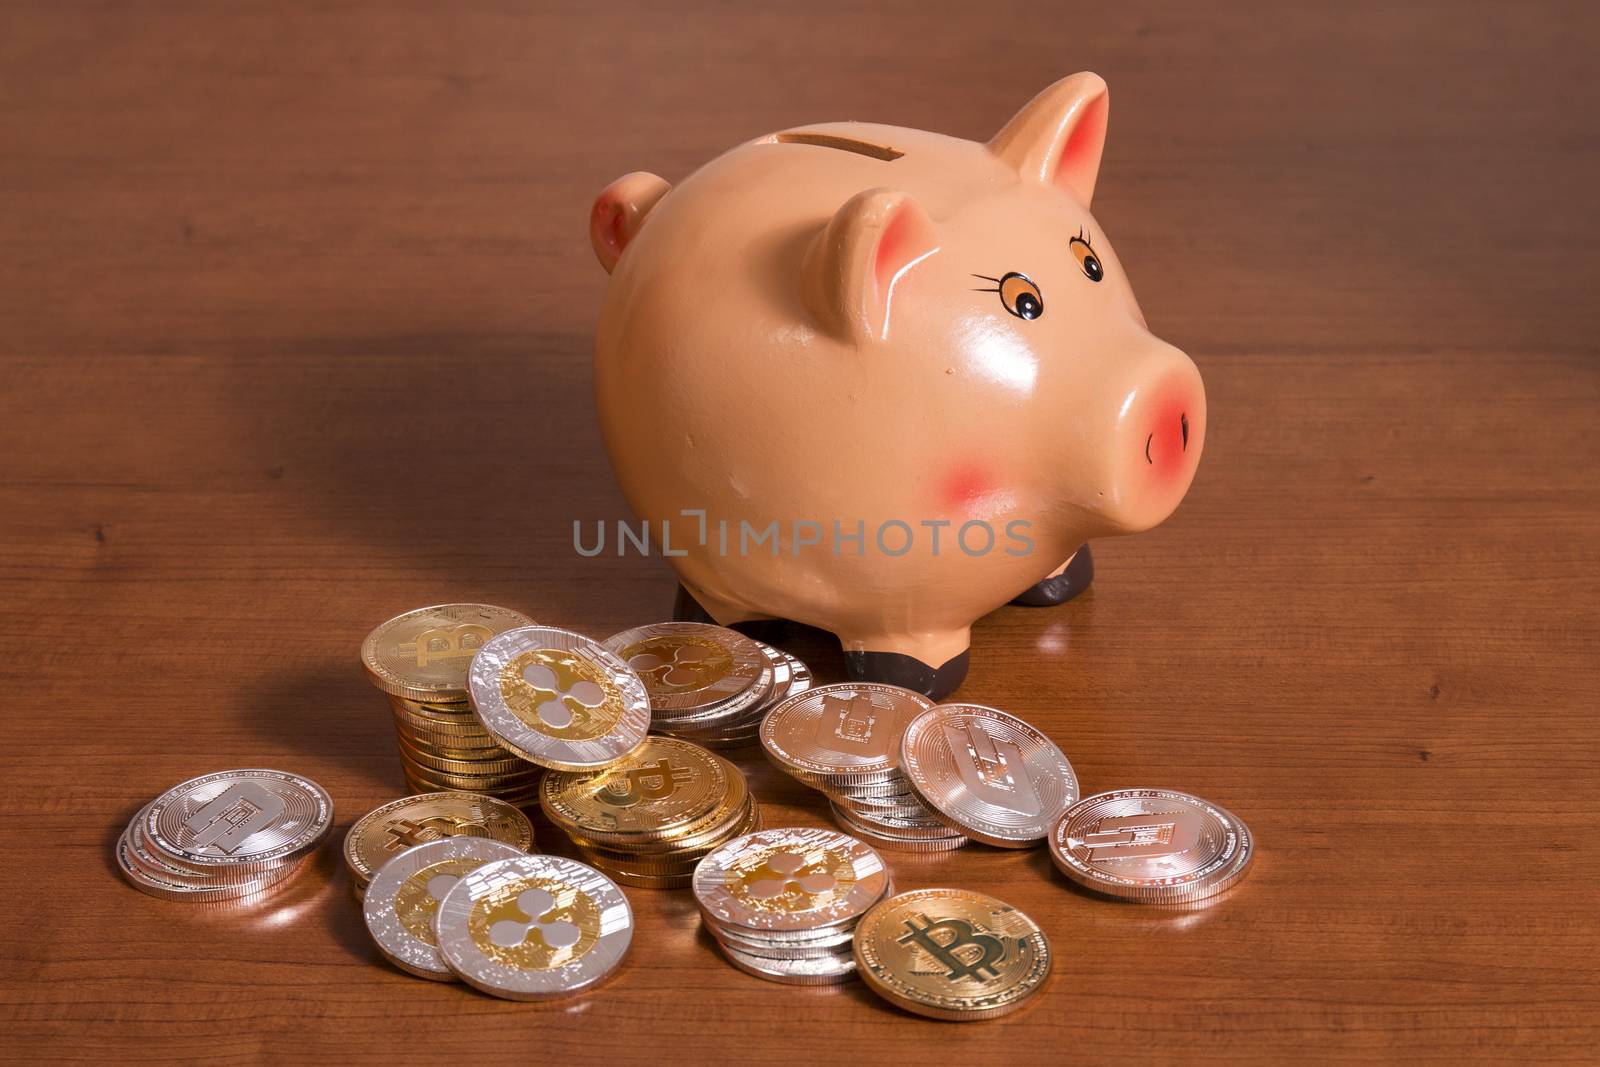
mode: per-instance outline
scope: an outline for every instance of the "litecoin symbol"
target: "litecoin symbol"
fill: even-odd
[[[629,770],[625,776],[625,781],[611,781],[594,795],[602,802],[617,807],[628,807],[647,800],[663,800],[673,795],[677,786],[693,780],[694,775],[691,767],[675,766],[668,759],[662,758]]]
[[[874,730],[879,711],[873,704],[869,695],[858,693],[844,699],[828,696],[823,697],[823,712],[819,719],[817,740],[826,749],[871,757],[887,756],[890,731],[878,732]],[[847,742],[848,748],[842,750],[837,747],[839,741]]]
[[[201,848],[214,845],[230,855],[240,848],[247,838],[270,825],[287,811],[287,806],[282,798],[253,782],[237,782],[185,819],[185,828],[194,835],[192,847]]]
[[[1204,824],[1199,814],[1187,811],[1104,817],[1093,828],[1082,836],[1083,847],[1089,849],[1095,862],[1124,859],[1149,859],[1170,856],[1189,851],[1199,844]]]
[[[1042,809],[1036,789],[1024,770],[1022,752],[1013,742],[997,740],[975,723],[962,727],[945,724],[944,731],[956,768],[966,788],[979,799],[997,807],[1029,816],[1040,814]]]
[[[971,923],[958,918],[946,918],[935,921],[923,914],[924,926],[919,928],[912,919],[904,920],[908,933],[897,940],[902,945],[913,945],[924,952],[946,970],[946,977],[952,982],[965,979],[982,982],[999,976],[995,965],[1005,958],[1005,945],[1001,939],[991,934],[977,932]],[[934,934],[949,932],[948,940],[937,940]]]
[[[493,636],[493,632],[484,626],[473,624],[464,624],[449,628],[435,628],[420,633],[414,642],[402,643],[397,650],[406,657],[415,656],[416,666],[425,666],[434,661],[473,656],[481,645]]]

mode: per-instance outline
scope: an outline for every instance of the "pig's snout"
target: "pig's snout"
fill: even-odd
[[[1120,402],[1108,477],[1112,490],[1105,501],[1107,517],[1117,528],[1131,532],[1150,528],[1169,516],[1189,489],[1203,448],[1206,421],[1205,394],[1197,369],[1183,352],[1163,344],[1140,359],[1127,380]]]

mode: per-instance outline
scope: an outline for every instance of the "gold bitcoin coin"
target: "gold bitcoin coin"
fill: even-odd
[[[934,1018],[959,1021],[993,1018],[1018,1009],[1042,989],[1051,969],[1051,953],[1044,932],[1024,913],[988,895],[959,889],[922,889],[898,895],[873,907],[857,924],[853,951],[860,975],[875,993],[908,1011]]]
[[[363,641],[361,661],[372,683],[383,692],[418,701],[466,701],[468,667],[476,651],[495,635],[512,628],[533,625],[531,618],[509,609],[483,604],[445,604],[412,610],[378,625]]]
[[[344,856],[352,875],[361,882],[368,881],[379,867],[405,849],[434,840],[460,836],[479,837],[499,841],[526,853],[533,845],[533,828],[525,815],[509,804],[488,796],[461,792],[431,792],[396,800],[377,808],[353,824],[344,841]]]
[[[550,820],[573,835],[598,842],[661,838],[690,833],[696,825],[735,806],[746,791],[742,774],[725,761],[697,745],[672,738],[652,735],[624,759],[596,773],[552,772],[545,777],[540,803]]]
[[[502,751],[497,754],[492,750],[485,750],[479,755],[464,759],[440,756],[410,744],[403,738],[398,738],[401,754],[412,763],[438,771],[463,775],[500,775],[529,772],[533,765],[510,753]]]

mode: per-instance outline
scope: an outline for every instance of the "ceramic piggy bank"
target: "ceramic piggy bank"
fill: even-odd
[[[1186,354],[1151,335],[1109,238],[1089,210],[1107,128],[1108,90],[1098,75],[1079,73],[1048,87],[985,144],[915,130],[854,122],[808,125],[757,138],[713,160],[675,187],[647,172],[625,175],[601,193],[591,213],[591,243],[610,276],[598,330],[595,372],[603,436],[625,498],[680,576],[679,616],[731,623],[790,619],[835,633],[854,679],[899,683],[936,697],[955,689],[966,674],[971,623],[1006,602],[1057,603],[1088,582],[1087,538],[1145,530],[1169,516],[1189,487],[1205,439],[1206,407],[1200,375]]]

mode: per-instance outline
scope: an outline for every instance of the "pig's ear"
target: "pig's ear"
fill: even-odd
[[[939,250],[937,228],[917,201],[904,192],[881,188],[863,191],[844,203],[810,247],[804,265],[806,300],[825,322],[848,337],[883,340],[889,335],[892,303],[897,285],[918,265]]]
[[[604,190],[595,201],[590,217],[590,238],[597,257],[608,274],[612,272],[623,251],[643,226],[647,214],[671,188],[664,179],[648,172],[634,172],[617,179]]]
[[[1029,102],[989,143],[990,151],[1017,169],[1024,179],[1062,186],[1088,205],[1092,198],[1106,136],[1108,109],[1108,89],[1099,75],[1083,71],[1056,82]]]

